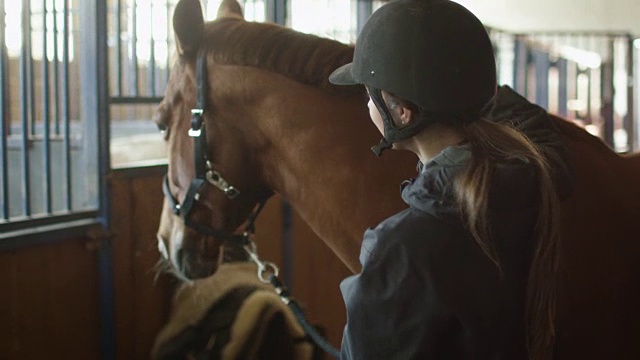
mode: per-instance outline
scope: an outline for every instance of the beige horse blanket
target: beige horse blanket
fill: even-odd
[[[222,264],[215,274],[208,278],[197,280],[190,284],[186,284],[179,288],[175,296],[169,321],[157,336],[151,355],[152,359],[222,359],[226,360],[239,359],[312,359],[314,355],[314,348],[287,305],[283,303],[271,285],[258,281],[256,264],[244,262]]]

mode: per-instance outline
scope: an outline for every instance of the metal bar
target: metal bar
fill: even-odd
[[[115,359],[115,317],[115,296],[113,268],[112,251],[109,239],[106,238],[101,240],[104,242],[98,253],[98,268],[100,279],[99,287],[100,295],[100,306],[102,330],[101,338],[102,360],[111,360]],[[107,233],[103,229],[102,233]]]
[[[39,231],[39,228],[48,227],[61,222],[71,222],[89,218],[96,222],[97,212],[95,211],[85,211],[68,214],[41,216],[34,216],[31,218],[26,218],[20,221],[13,221],[5,223],[0,223],[0,241],[15,237],[10,234],[22,231],[29,233],[30,232],[35,232]]]
[[[6,84],[5,83],[6,88],[5,99],[6,107],[3,108],[8,118],[8,122],[6,130],[7,137],[8,136],[12,135],[12,127],[11,110],[12,98],[12,93],[10,89],[10,84],[8,76],[5,80]],[[11,69],[8,52],[6,48],[6,33],[5,36],[3,49],[5,65],[5,68],[7,76],[9,75]],[[6,18],[6,13],[4,5],[3,8],[3,15],[4,13],[3,22]],[[3,31],[7,30],[6,29],[6,21],[3,27]]]
[[[577,63],[572,61],[573,67],[575,71],[574,85],[575,91],[575,99],[579,99],[580,94],[581,96],[580,84],[579,79],[581,74],[586,74],[585,72],[580,69],[578,64]],[[585,121],[585,125],[587,125],[591,123],[589,118],[588,116],[584,117],[582,117],[580,111],[576,110],[574,110],[574,116],[576,119],[583,120],[588,120],[590,121]]]
[[[514,55],[513,78],[513,82],[514,90],[520,94],[525,96],[526,90],[527,66],[528,49],[525,41],[523,37],[516,37],[514,41]]]
[[[32,15],[31,6],[31,1],[27,1],[27,8],[23,7],[23,13],[27,13],[27,22],[23,22],[22,26],[26,27],[27,31],[26,35],[27,39],[23,38],[23,46],[26,46],[28,51],[28,78],[27,83],[29,84],[28,99],[30,114],[30,123],[31,125],[30,130],[32,135],[37,134],[36,106],[35,85],[36,81],[34,73],[34,61],[32,51],[32,32],[31,19]],[[44,23],[43,28],[44,30]]]
[[[43,164],[44,208],[45,212],[49,214],[52,212],[51,191],[51,154],[50,131],[50,105],[49,92],[50,92],[48,55],[47,52],[48,48],[47,33],[47,0],[42,0],[43,12],[42,19],[43,23],[42,34],[43,47],[42,68],[42,115],[43,137]]]
[[[117,59],[116,63],[117,69],[117,95],[122,97],[123,93],[123,85],[122,50],[122,40],[121,36],[122,32],[122,0],[117,0],[116,11],[116,37]]]
[[[293,259],[295,258],[294,251],[293,226],[293,210],[291,205],[286,200],[282,199],[281,201],[282,221],[282,246],[283,278],[285,283],[288,284],[289,290],[293,290],[294,278],[294,266]]]
[[[635,49],[633,37],[628,36],[627,41],[627,53],[628,91],[627,95],[628,99],[628,113],[627,118],[629,142],[629,152],[635,152],[640,150],[640,137],[638,132],[640,129],[640,124],[638,120],[637,105],[635,99],[635,95],[640,85],[637,81],[638,77],[636,65],[634,61],[638,62],[638,58],[634,56]]]
[[[285,26],[287,19],[287,0],[266,0],[266,19],[277,24]]]
[[[593,73],[592,75],[593,70],[590,68],[584,72],[587,76],[587,99],[586,106],[587,104],[586,112],[588,120],[588,124],[593,122],[592,105],[592,93],[591,88],[593,85]]]
[[[156,73],[155,47],[153,31],[153,27],[150,23],[150,40],[149,38],[150,44],[150,57],[148,66],[149,68],[149,96],[156,96],[156,83],[155,79]],[[149,4],[150,16],[153,16],[154,3],[152,0]]]
[[[169,0],[166,1],[167,7],[167,33],[166,40],[165,40],[167,44],[167,65],[165,68],[165,84],[169,84],[169,67],[171,63],[171,51],[169,51],[169,36],[173,33],[173,29],[171,26],[172,23],[171,18],[171,4],[169,4]]]
[[[129,29],[131,36],[132,59],[131,61],[133,65],[133,84],[132,82],[134,96],[139,96],[139,85],[140,85],[138,60],[137,51],[137,13],[138,7],[137,0],[133,0],[132,11],[132,29]]]
[[[73,182],[71,171],[71,132],[70,128],[71,124],[70,103],[70,73],[69,69],[70,65],[70,47],[69,40],[70,30],[70,17],[69,0],[64,0],[63,13],[63,52],[62,71],[63,85],[62,96],[63,104],[62,109],[64,122],[63,135],[63,179],[65,206],[66,211],[71,211],[73,198],[72,188]]]
[[[160,103],[163,99],[163,97],[144,97],[110,97],[110,104],[153,104]]]
[[[55,107],[54,114],[54,130],[56,135],[60,137],[60,69],[58,37],[59,30],[58,27],[58,8],[57,1],[53,0],[52,16],[53,24],[53,53],[54,51],[53,62],[54,99],[53,103]]]
[[[6,15],[3,1],[0,10],[0,170],[0,183],[1,181],[0,198],[1,203],[0,210],[0,219],[8,220],[10,215],[9,210],[9,197],[7,139],[8,135],[8,130],[10,126],[10,113],[6,95],[7,91],[8,63],[8,57],[6,51],[6,40],[5,33],[6,25],[5,21]]]
[[[546,52],[532,48],[531,54],[535,69],[535,103],[548,111],[549,101],[549,71],[550,65],[549,56]]]
[[[29,81],[29,50],[30,44],[29,37],[30,31],[27,29],[30,27],[29,10],[29,0],[23,0],[22,19],[22,29],[21,72],[21,128],[21,153],[22,179],[21,189],[22,191],[22,215],[27,216],[31,216],[31,200],[29,158],[29,88],[30,90]]]
[[[559,82],[558,85],[558,114],[563,117],[567,117],[568,115],[567,102],[568,104],[568,61],[562,58],[557,60],[558,78]]]
[[[111,225],[110,218],[110,192],[108,188],[107,178],[110,172],[110,156],[109,152],[110,136],[110,129],[109,77],[108,66],[109,58],[107,13],[108,15],[107,1],[97,1],[95,7],[95,44],[92,49],[95,55],[93,60],[96,69],[95,74],[97,82],[95,86],[96,103],[91,111],[95,113],[95,120],[93,124],[97,126],[96,133],[98,142],[98,187],[100,217],[105,234]],[[102,329],[101,344],[103,360],[115,360],[116,347],[114,278],[111,248],[109,241],[105,238],[105,243],[99,252],[100,294],[100,306]]]
[[[601,69],[601,101],[600,114],[604,120],[603,140],[613,148],[615,148],[614,139],[614,129],[615,127],[614,120],[614,56],[615,52],[613,40],[609,38],[608,45],[608,52],[609,57],[607,61],[603,62]]]
[[[637,124],[635,123],[634,94],[634,69],[633,58],[634,45],[633,43],[634,39],[630,36],[625,37],[626,43],[626,52],[625,56],[627,81],[627,113],[624,120],[625,129],[628,135],[627,146],[628,151],[631,152],[637,149],[637,137],[636,130]]]
[[[525,33],[514,33],[514,35],[519,36],[534,36],[555,35],[578,38],[583,37],[587,38],[593,36],[601,36],[614,37],[629,36],[629,32],[619,31],[599,31],[579,30],[574,31],[528,31]]]
[[[91,229],[101,225],[95,218],[95,213],[79,213],[72,216],[50,216],[46,218],[52,220],[48,225],[41,225],[39,221],[26,220],[24,221],[12,223],[18,225],[14,231],[6,230],[4,226],[0,226],[0,252],[22,248],[31,247],[35,245],[51,244],[72,239],[84,238]],[[11,223],[1,225],[12,225]]]
[[[373,11],[373,5],[371,0],[357,0],[357,13],[356,17],[357,35],[359,35],[364,25],[371,15]]]

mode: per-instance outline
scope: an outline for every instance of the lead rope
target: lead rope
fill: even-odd
[[[341,358],[339,350],[332,346],[307,320],[301,307],[292,297],[288,289],[282,281],[278,278],[279,270],[277,266],[271,262],[261,260],[258,255],[255,243],[249,238],[253,233],[245,232],[244,235],[248,244],[243,246],[252,261],[258,266],[257,276],[262,283],[273,285],[276,293],[280,298],[291,310],[299,323],[307,335],[323,350],[330,355],[337,359]],[[266,273],[270,273],[267,279],[265,276]]]

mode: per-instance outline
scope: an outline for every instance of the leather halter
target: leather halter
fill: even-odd
[[[196,64],[196,80],[197,84],[196,107],[191,110],[191,127],[188,133],[194,140],[194,153],[195,177],[192,181],[182,204],[174,197],[170,190],[168,176],[165,175],[163,183],[163,192],[172,209],[174,214],[183,218],[185,225],[204,235],[214,237],[226,241],[236,241],[243,245],[248,244],[249,238],[255,231],[254,221],[266,203],[266,199],[261,200],[255,209],[248,216],[248,224],[243,234],[237,234],[214,228],[209,225],[195,222],[189,218],[194,205],[200,199],[200,193],[205,185],[209,184],[224,192],[229,199],[234,200],[240,195],[240,191],[225,180],[219,172],[214,169],[208,158],[208,150],[204,117],[207,99],[208,85],[208,73],[206,57],[206,53],[203,49],[198,56]]]

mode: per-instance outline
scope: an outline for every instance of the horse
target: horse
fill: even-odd
[[[166,132],[169,163],[165,189],[167,195],[158,232],[158,248],[171,262],[176,273],[186,279],[205,277],[214,273],[224,258],[240,254],[236,247],[228,244],[243,223],[251,223],[260,207],[274,192],[286,199],[302,218],[352,272],[358,272],[360,245],[363,231],[405,207],[399,196],[399,183],[416,174],[416,159],[410,153],[390,152],[378,158],[368,149],[381,138],[376,128],[370,122],[363,87],[335,87],[327,81],[332,70],[352,60],[353,48],[335,41],[301,33],[273,24],[246,22],[236,1],[223,0],[216,20],[205,23],[198,0],[180,0],[175,9],[173,20],[177,46],[177,54],[164,97],[154,116],[155,123]],[[640,155],[622,156],[615,153],[599,139],[566,120],[553,116],[571,155],[577,179],[574,194],[562,204],[562,244],[563,260],[558,303],[556,359],[640,358],[640,347],[634,339],[640,338],[640,311],[635,309],[640,300],[640,269],[637,265],[640,252]]]

